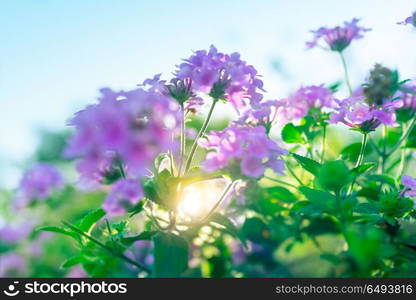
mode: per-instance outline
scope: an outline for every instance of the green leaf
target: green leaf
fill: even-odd
[[[224,227],[226,231],[227,232],[234,237],[239,239],[242,243],[244,247],[247,247],[246,241],[243,235],[241,235],[238,229],[232,221],[227,217],[221,214],[216,212],[210,217],[210,221],[218,224]]]
[[[394,188],[396,187],[396,182],[394,178],[388,175],[372,174],[368,174],[370,175],[366,175],[366,177],[369,181],[373,181],[385,184],[387,184]]]
[[[269,230],[267,226],[262,219],[261,219],[257,217],[253,217],[251,218],[247,218],[244,223],[241,230],[242,234],[244,235],[246,239],[250,240],[256,243],[261,243],[268,239],[269,235]]]
[[[85,232],[89,232],[95,223],[101,219],[106,213],[102,208],[99,208],[95,210],[90,212],[82,218],[79,222],[78,228]]]
[[[322,167],[322,165],[316,161],[297,154],[293,153],[292,154],[295,159],[302,167],[304,169],[312,174],[316,176],[318,176],[320,168]]]
[[[188,244],[185,239],[172,233],[160,232],[153,237],[154,245],[154,272],[156,277],[168,278],[179,277],[187,267],[188,263],[188,256],[189,252],[188,248]]]
[[[323,191],[309,188],[310,187],[300,187],[299,190],[300,190],[302,194],[304,194],[309,201],[318,206],[329,212],[333,212],[335,207],[335,201],[336,199],[334,195],[328,192]]]
[[[81,263],[88,262],[88,261],[84,256],[80,255],[76,255],[76,256],[71,257],[66,260],[61,266],[61,268],[68,268]]]
[[[325,253],[320,256],[321,260],[322,259],[330,262],[335,265],[340,265],[338,264],[342,263],[342,259],[341,259],[337,256],[333,254],[327,253]]]
[[[312,236],[320,235],[330,233],[339,233],[340,229],[338,223],[333,219],[335,218],[319,216],[315,218],[311,218],[309,224],[302,229],[304,232]]]
[[[44,231],[57,233],[72,237],[78,241],[78,236],[79,235],[71,231],[68,231],[62,228],[53,226],[43,226],[45,227],[40,227],[35,230],[38,231]]]
[[[285,188],[280,186],[275,186],[273,187],[267,188],[265,189],[268,194],[274,198],[278,200],[283,202],[292,203],[296,201],[297,199],[296,194],[295,196],[292,192]]]
[[[339,191],[342,187],[346,185],[352,181],[353,177],[349,169],[346,165],[344,161],[340,160],[335,161],[328,161],[320,168],[319,172],[318,181],[321,186],[325,189],[333,191]]]
[[[379,213],[379,208],[376,206],[370,203],[360,203],[354,207],[354,212],[366,214],[375,214]]]
[[[369,162],[368,163],[364,163],[357,167],[353,169],[352,168],[352,173],[356,176],[358,176],[364,173],[370,169],[375,166],[375,163]]]
[[[295,143],[304,144],[305,140],[303,136],[301,127],[295,125],[291,123],[287,123],[282,130],[281,134],[282,138],[283,141],[287,143]]]
[[[155,231],[145,231],[135,236],[127,237],[123,237],[121,240],[122,244],[128,247],[129,246],[133,244],[134,242],[142,240],[150,240],[158,233]]]

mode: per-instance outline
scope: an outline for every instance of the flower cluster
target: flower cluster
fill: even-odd
[[[36,165],[24,173],[19,185],[18,195],[13,204],[17,208],[21,208],[27,205],[32,201],[38,199],[45,199],[49,197],[55,189],[57,190],[62,188],[64,183],[63,179],[60,173],[54,166],[45,163],[41,163]]]
[[[328,89],[321,85],[313,85],[311,86],[301,87],[294,93],[287,98],[278,101],[277,106],[277,119],[280,123],[284,124],[289,122],[296,121],[306,116],[310,112],[311,108],[333,108],[336,104],[335,99],[332,92]]]
[[[396,94],[397,97],[403,101],[403,108],[408,109],[412,109],[410,110],[416,111],[416,81],[412,81],[404,83],[401,87],[399,91]]]
[[[348,47],[352,40],[356,39],[360,39],[363,37],[363,33],[368,31],[372,29],[370,29],[358,26],[359,19],[355,18],[350,22],[344,22],[344,26],[337,26],[333,28],[322,27],[315,31],[312,31],[314,35],[314,39],[306,43],[308,48],[312,48],[319,45],[319,41],[322,39],[324,40],[332,51],[342,52],[346,47]]]
[[[143,190],[138,181],[134,179],[120,179],[112,185],[111,192],[107,196],[103,205],[103,208],[111,215],[121,215],[125,213],[129,209],[136,204],[143,198],[144,194]]]
[[[207,171],[214,171],[228,167],[231,169],[237,165],[241,173],[249,177],[257,178],[263,175],[266,167],[270,167],[277,173],[283,174],[284,168],[284,161],[277,157],[287,154],[287,151],[281,148],[267,136],[265,127],[261,126],[252,127],[233,124],[222,131],[216,131],[212,132],[208,135],[206,140],[200,140],[199,142],[202,147],[213,150],[207,154],[206,160],[202,164]]]
[[[239,53],[225,54],[220,52],[212,45],[208,51],[204,50],[198,50],[189,58],[179,65],[175,73],[176,77],[181,80],[190,79],[192,82],[192,89],[196,92],[200,92],[208,94],[215,98],[224,98],[230,101],[235,109],[239,110],[246,106],[246,99],[253,103],[257,103],[261,101],[263,95],[258,91],[263,89],[263,83],[258,77],[256,69],[241,59]]]
[[[350,97],[342,100],[335,100],[337,104],[330,116],[330,123],[336,123],[341,122],[352,128],[359,128],[366,131],[371,131],[378,127],[381,123],[388,126],[396,126],[396,117],[395,110],[402,107],[403,103],[401,100],[387,101],[380,106],[373,105],[369,105],[366,101],[365,97],[358,95],[354,95]]]
[[[409,197],[416,197],[416,179],[408,175],[403,175],[402,178],[402,183],[404,187],[404,196]]]
[[[139,89],[128,91],[115,92],[109,89],[103,89],[98,104],[92,105],[77,113],[70,123],[77,129],[66,151],[66,155],[80,158],[77,168],[81,175],[81,182],[84,186],[93,187],[102,182],[106,176],[111,176],[115,172],[119,172],[120,165],[129,176],[141,176],[147,173],[155,157],[162,152],[169,150],[175,151],[175,144],[172,137],[177,126],[178,115],[178,104],[154,88],[149,90]]]
[[[412,16],[407,17],[404,21],[399,22],[396,24],[402,25],[406,25],[410,24],[414,26],[415,28],[416,26],[416,12],[411,15]]]

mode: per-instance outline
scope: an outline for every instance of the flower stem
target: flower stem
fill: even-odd
[[[220,205],[224,200],[228,194],[232,187],[236,181],[231,181],[224,190],[218,201],[216,203],[211,209],[207,215],[201,220],[201,223],[203,223],[207,221]]]
[[[365,150],[367,143],[368,139],[368,135],[366,132],[364,135],[363,133],[361,147],[359,155],[356,163],[355,168],[359,167],[362,163],[364,156]]]
[[[342,51],[339,52],[341,59],[344,71],[345,81],[349,91],[350,96],[352,96],[353,93],[352,90],[349,78],[348,70],[346,62],[344,55]]]
[[[274,182],[289,186],[290,187],[297,189],[297,186],[294,185],[290,183],[286,182],[285,181],[274,178],[268,177],[269,176],[264,176],[264,178]]]
[[[183,105],[181,110],[182,112],[181,126],[180,135],[180,161],[178,173],[178,176],[181,176],[183,166],[185,158],[186,141],[185,136],[185,111]]]
[[[207,116],[199,132],[192,145],[187,161],[186,160],[185,173],[187,173],[188,172],[191,166],[192,160],[194,156],[196,150],[198,146],[198,140],[204,135],[206,131],[213,113],[215,106],[219,99],[215,98],[214,99]]]
[[[366,147],[368,139],[368,134],[366,133],[364,133],[362,137],[362,140],[360,152],[356,163],[354,168],[358,168],[362,164],[364,157]],[[353,181],[352,181],[347,193],[346,196],[350,195],[354,187],[356,181],[356,177],[354,177]]]
[[[323,129],[322,146],[321,155],[320,160],[322,164],[324,161],[326,149],[326,142],[327,132],[327,128],[326,124],[323,125]]]
[[[390,152],[386,153],[387,158],[388,157],[396,151],[407,138],[412,131],[415,126],[416,122],[416,115],[412,120],[412,121],[407,129],[407,130],[401,138],[397,143],[392,149]]]

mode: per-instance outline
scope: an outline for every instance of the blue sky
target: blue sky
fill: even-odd
[[[362,24],[373,29],[364,39],[355,43],[346,53],[354,83],[359,84],[369,68],[376,62],[382,62],[389,66],[398,68],[403,78],[415,78],[416,62],[415,56],[416,42],[416,32],[413,28],[395,25],[416,10],[416,2],[409,0],[326,1],[230,0],[193,1],[177,0],[154,1],[126,0],[0,0],[0,109],[0,185],[13,186],[20,174],[22,163],[32,152],[37,142],[37,132],[39,128],[62,129],[70,115],[95,99],[99,87],[130,88],[157,73],[169,74],[180,60],[190,55],[192,50],[207,48],[213,43],[223,52],[237,51],[264,76],[265,85],[270,99],[281,98],[301,84],[317,84],[323,82],[331,82],[341,79],[342,72],[337,55],[319,50],[305,51],[304,42],[311,37],[309,30],[325,25],[333,26],[356,17],[362,18]]]

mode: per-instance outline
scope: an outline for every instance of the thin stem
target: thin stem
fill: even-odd
[[[118,252],[104,244],[102,242],[86,233],[81,230],[75,226],[63,220],[63,224],[67,226],[72,230],[88,239],[96,244],[109,252],[113,255],[139,268],[148,273],[152,273],[151,272],[148,268],[133,260],[123,254]]]
[[[198,146],[198,140],[204,135],[206,131],[213,113],[215,106],[218,101],[218,99],[214,98],[211,106],[207,116],[197,136],[194,141],[189,154],[188,158],[186,162],[185,171],[185,173],[189,171],[195,152]]]
[[[303,182],[300,179],[289,165],[287,162],[286,166],[288,170],[297,182],[302,186],[304,186]]]
[[[110,239],[114,249],[116,248],[116,245],[112,235],[112,232],[111,227],[107,218],[106,217],[105,221],[109,236]]]
[[[368,139],[368,134],[366,133],[364,133],[362,137],[362,140],[360,152],[356,163],[354,168],[358,168],[362,164],[364,157],[366,147]],[[347,193],[346,196],[347,198],[349,194],[350,195],[354,187],[356,181],[356,177],[354,177],[353,181],[352,181]]]
[[[126,177],[126,176],[123,165],[122,164],[121,160],[117,160],[117,164],[119,168],[120,174],[124,180]]]
[[[290,183],[277,179],[266,176],[264,176],[264,178],[274,182],[286,185],[293,188],[297,189],[297,186],[294,185]]]
[[[361,147],[359,155],[356,163],[355,168],[359,167],[362,163],[364,156],[365,151],[368,139],[368,135],[366,132],[364,135],[363,133]]]
[[[224,200],[228,194],[235,182],[236,181],[233,181],[229,183],[223,192],[219,199],[216,203],[211,209],[207,215],[202,219],[201,223],[202,223],[206,222],[220,205]]]
[[[400,177],[404,172],[405,167],[406,153],[406,149],[401,149],[400,160],[400,164],[398,170],[398,177]]]
[[[393,146],[392,150],[386,154],[387,156],[388,157],[396,151],[400,146],[407,138],[413,129],[416,123],[416,117],[414,117],[410,125],[405,133],[399,141],[395,146]]]
[[[178,176],[181,176],[183,166],[185,158],[186,141],[185,134],[185,111],[183,105],[181,110],[182,112],[181,128],[180,133],[180,161],[178,173]]]
[[[322,164],[324,161],[326,149],[326,143],[327,131],[327,127],[325,123],[323,126],[323,130],[322,145],[321,156],[320,160]]]
[[[349,91],[350,97],[353,94],[349,78],[348,70],[345,58],[342,51],[339,52],[341,59],[344,71],[345,81]]]
[[[382,151],[381,159],[381,163],[380,170],[381,168],[381,173],[384,173],[385,169],[386,162],[388,157],[387,156],[387,127],[385,124],[382,129],[382,140],[383,144]]]

